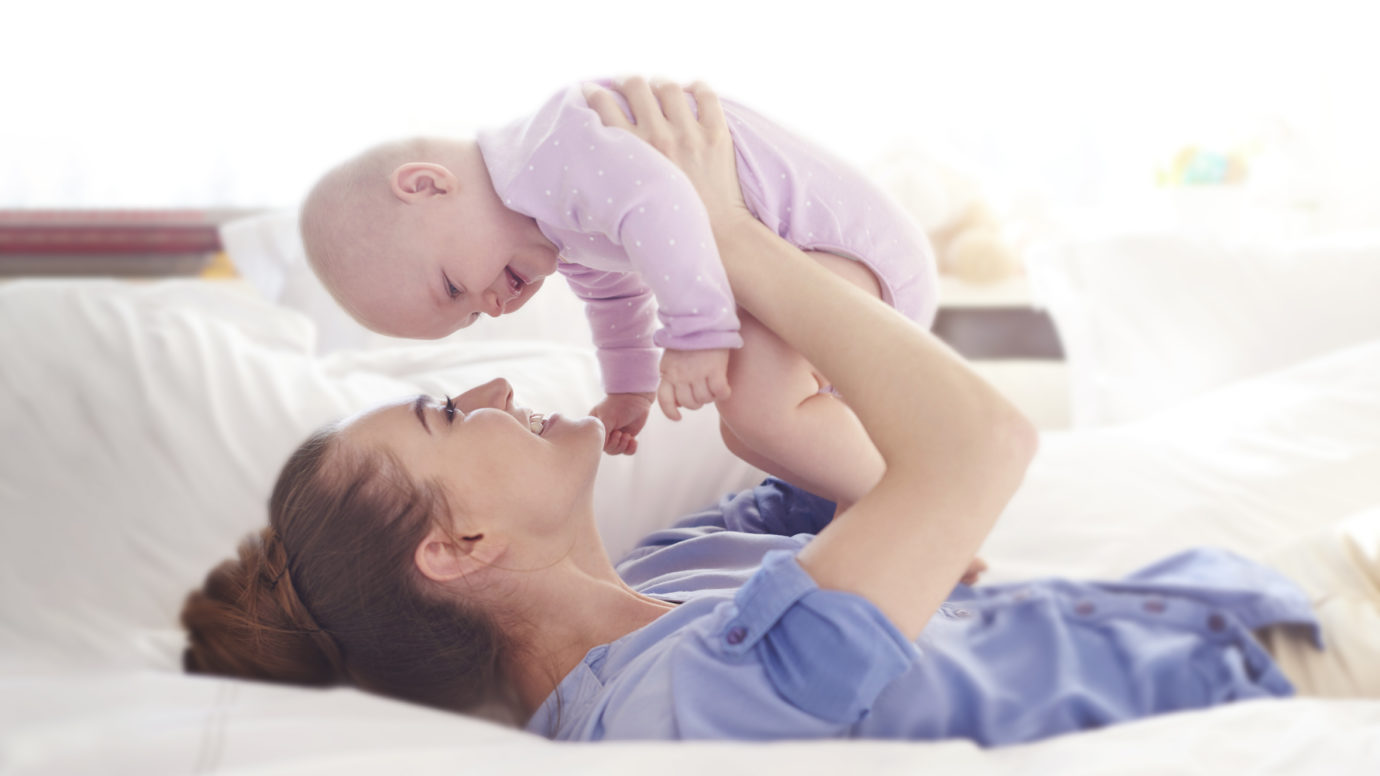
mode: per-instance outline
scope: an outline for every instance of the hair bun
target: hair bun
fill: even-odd
[[[286,553],[274,527],[268,526],[244,538],[238,546],[238,559],[224,561],[208,574],[201,589],[191,592],[184,603],[180,619],[189,634],[189,645],[183,653],[183,666],[187,672],[315,685],[335,684],[347,679],[339,649],[330,635],[319,628],[294,591],[288,571]]]

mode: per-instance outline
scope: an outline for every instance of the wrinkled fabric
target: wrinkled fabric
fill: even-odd
[[[1164,713],[1248,699],[1292,695],[1293,688],[1251,632],[1274,623],[1304,625],[1320,647],[1320,633],[1303,591],[1284,576],[1224,550],[1208,548],[1185,551],[1112,583],[1051,579],[1004,585],[957,586],[917,640],[909,641],[865,597],[818,588],[794,556],[831,518],[835,505],[773,478],[650,536],[616,567],[627,583],[646,595],[682,603],[652,623],[589,652],[529,721],[526,729],[562,740],[646,739],[967,738],[984,745],[1012,744]]]

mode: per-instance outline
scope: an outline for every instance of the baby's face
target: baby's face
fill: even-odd
[[[441,199],[418,210],[404,239],[389,248],[391,255],[377,257],[365,271],[354,272],[334,283],[340,302],[369,328],[392,336],[425,339],[437,339],[472,324],[481,314],[494,317],[520,309],[539,289],[545,277],[556,271],[556,249],[541,233],[532,219],[504,208],[489,212],[465,207],[462,201]]]

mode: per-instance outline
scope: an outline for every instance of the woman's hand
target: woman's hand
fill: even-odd
[[[587,99],[605,124],[626,129],[654,146],[685,172],[706,205],[735,301],[826,375],[831,375],[886,462],[881,481],[839,515],[797,554],[796,561],[821,587],[858,594],[869,600],[910,639],[917,638],[965,572],[989,531],[1020,484],[1038,443],[1038,433],[1016,408],[930,333],[851,285],[750,215],[738,187],[734,153],[719,102],[700,84],[691,88],[701,107],[699,119],[692,118],[677,86],[659,86],[656,94],[638,78],[621,84],[638,124],[630,124],[610,92],[590,89]]]
[[[742,218],[753,219],[744,202],[737,173],[734,146],[719,99],[709,87],[698,81],[687,87],[698,107],[698,118],[692,111],[684,90],[677,84],[661,80],[650,84],[638,76],[625,80],[616,88],[628,102],[637,123],[631,123],[611,93],[597,84],[584,84],[586,101],[605,125],[626,130],[653,146],[681,170],[692,183],[709,213],[711,226],[717,231]]]

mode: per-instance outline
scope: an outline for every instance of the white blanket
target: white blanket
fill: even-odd
[[[315,426],[381,401],[414,392],[453,392],[498,374],[513,380],[520,400],[541,411],[582,412],[594,403],[598,383],[593,360],[585,349],[532,342],[426,346],[316,356],[311,322],[297,313],[263,303],[235,286],[183,281],[140,285],[68,281],[0,285],[0,739],[0,767],[7,773],[369,773],[414,770],[455,772],[853,772],[1126,773],[1205,772],[1375,773],[1380,770],[1380,702],[1262,701],[1158,718],[1006,749],[984,751],[966,742],[557,745],[519,731],[341,689],[317,691],[181,675],[176,617],[182,598],[245,532],[263,523],[268,490],[285,455]],[[1214,543],[1259,556],[1291,538],[1380,504],[1380,341],[1370,341],[1220,389],[1133,424],[1045,435],[1035,465],[983,551],[992,581],[1047,575],[1111,576],[1185,546]],[[654,419],[638,457],[606,459],[596,500],[606,541],[615,555],[643,533],[759,476],[721,450],[712,413],[701,411],[679,426]]]

